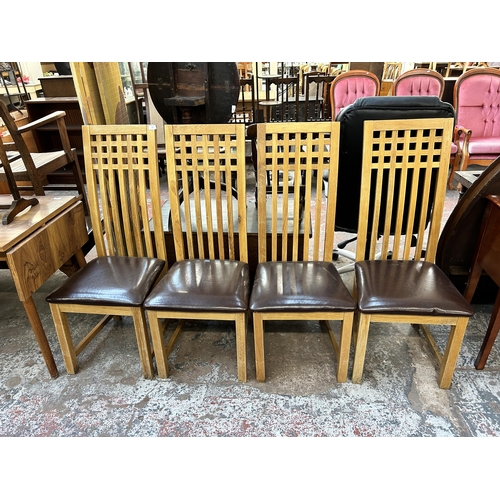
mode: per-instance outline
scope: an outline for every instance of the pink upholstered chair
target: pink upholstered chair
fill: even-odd
[[[443,76],[435,70],[422,68],[417,68],[406,72],[399,76],[394,82],[392,90],[392,94],[396,96],[438,96],[441,100],[444,92],[445,83]],[[454,139],[451,146],[451,153],[450,160],[452,165],[460,160],[460,155],[456,153],[459,151],[459,142],[456,135],[461,135],[462,131],[455,130]]]
[[[334,120],[340,110],[352,103],[358,98],[365,97],[378,96],[380,89],[380,82],[376,75],[370,72],[362,70],[352,70],[341,74],[335,78],[330,88],[330,96],[332,115],[332,120]]]
[[[392,91],[394,95],[414,96],[418,95],[437,96],[441,99],[444,91],[444,79],[441,74],[436,71],[422,68],[418,68],[406,72],[399,76],[394,82]]]
[[[448,181],[448,186],[451,190],[454,173],[457,169],[464,170],[471,164],[487,166],[500,155],[500,70],[489,67],[469,70],[458,78],[454,87],[454,107],[456,111],[456,126],[457,146],[462,152],[453,164]]]

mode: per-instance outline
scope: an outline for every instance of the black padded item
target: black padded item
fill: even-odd
[[[359,208],[363,146],[363,125],[365,120],[382,120],[428,118],[455,118],[455,112],[453,106],[434,96],[379,96],[360,98],[339,112],[335,119],[341,123],[340,136],[339,167],[337,195],[336,230],[353,233],[357,232]]]

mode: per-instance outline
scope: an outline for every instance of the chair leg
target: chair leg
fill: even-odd
[[[484,368],[489,355],[500,328],[500,292],[498,292],[488,328],[481,347],[475,362],[475,368],[480,371]]]
[[[142,371],[144,378],[150,379],[154,378],[154,373],[152,359],[151,347],[148,335],[146,323],[145,313],[143,309],[139,307],[135,307],[132,311],[133,320],[135,329],[140,358],[141,361]]]
[[[236,342],[237,360],[238,380],[241,382],[246,382],[247,380],[246,346],[247,320],[247,313],[242,313],[244,314],[239,315],[235,322],[236,332]]]
[[[82,174],[77,157],[71,165],[72,170],[77,188],[77,190],[82,196],[82,200],[84,207],[84,211],[85,215],[89,215],[90,213],[87,196]]]
[[[354,356],[352,379],[352,383],[361,383],[364,365],[366,350],[369,328],[370,327],[371,315],[359,313],[359,323],[357,329],[357,335]]]
[[[76,374],[78,370],[78,363],[75,348],[71,336],[66,314],[62,312],[57,304],[50,303],[50,307],[54,322],[55,327],[67,373],[70,374]]]
[[[256,372],[256,377],[257,381],[261,382],[265,382],[265,370],[264,347],[264,336],[263,317],[261,313],[253,313],[254,337],[255,354]]]
[[[339,346],[337,377],[337,381],[340,383],[346,382],[348,369],[352,332],[354,312],[345,315],[341,323],[341,328]]]
[[[166,353],[166,348],[164,340],[163,333],[159,319],[156,312],[147,310],[147,314],[150,327],[153,346],[158,376],[160,378],[164,379],[168,378],[168,359]]]
[[[452,326],[441,364],[438,379],[439,388],[446,389],[450,387],[456,363],[462,343],[465,332],[468,322],[468,317],[458,318],[457,324]]]

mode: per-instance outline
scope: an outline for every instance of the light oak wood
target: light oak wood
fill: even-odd
[[[82,128],[86,166],[86,174],[92,224],[94,228],[102,227],[103,231],[94,231],[97,256],[131,256],[154,257],[167,261],[162,218],[155,126],[142,125],[87,125]],[[142,307],[134,307],[61,303],[50,303],[59,341],[68,373],[76,373],[78,369],[77,357],[112,317],[129,316],[133,319],[144,378],[154,378],[152,351],[147,329],[145,313]],[[69,327],[67,314],[97,314],[105,316],[76,346]]]
[[[257,184],[269,189],[258,189],[258,224],[259,262],[272,261],[332,261],[338,168],[339,137],[340,123],[331,122],[269,123],[257,124]],[[257,381],[265,381],[264,322],[270,320],[314,320],[326,322],[328,331],[337,360],[337,382],[346,382],[347,375],[353,318],[353,312],[321,312],[310,310],[297,312],[253,312],[254,337]],[[337,342],[329,321],[341,321],[340,341]],[[328,192],[323,195],[322,180],[325,170],[329,174]]]
[[[452,118],[439,119],[391,120],[366,121],[364,125],[364,138],[361,195],[356,256],[357,261],[366,259],[421,260],[434,263],[439,236],[445,197],[453,124]],[[421,325],[426,339],[440,364],[438,383],[441,388],[449,388],[467,323],[469,317],[404,314],[366,314],[359,311],[359,323],[355,340],[355,349],[352,378],[353,382],[361,383],[369,329],[372,322],[393,323],[409,323]],[[427,325],[450,325],[450,334],[444,356],[440,352]],[[373,216],[370,221],[370,203],[374,203]],[[416,179],[420,180],[424,196],[419,195],[419,184]],[[426,223],[429,207],[432,207],[428,225]],[[420,210],[416,210],[420,199]],[[432,181],[436,186],[431,190]],[[387,187],[383,189],[384,179]],[[412,245],[412,236],[416,239]]]
[[[228,259],[248,262],[246,203],[245,127],[241,124],[166,125],[165,130],[171,223],[177,261],[188,259]],[[159,378],[168,378],[168,356],[182,327],[178,327],[166,342],[162,320],[179,320],[194,319],[231,321],[235,323],[238,379],[243,382],[247,380],[246,354],[247,312],[223,312],[207,310],[198,312],[165,310],[147,310]]]

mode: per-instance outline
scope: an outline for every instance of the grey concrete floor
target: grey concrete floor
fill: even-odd
[[[67,277],[59,271],[33,295],[60,371],[58,379],[50,378],[8,270],[0,270],[0,297],[2,320],[0,328],[0,429],[4,453],[0,457],[0,468],[13,492],[4,498],[34,498],[53,470],[66,471],[66,480],[72,489],[76,463],[89,468],[86,451],[92,455],[93,478],[101,477],[109,489],[109,497],[134,498],[144,493],[143,482],[109,483],[109,475],[124,473],[134,462],[134,478],[140,469],[148,478],[154,469],[162,477],[167,467],[188,482],[191,491],[207,497],[204,479],[209,485],[220,472],[220,463],[237,478],[259,464],[258,481],[267,480],[266,498],[331,498],[333,471],[340,475],[342,485],[359,483],[358,471],[365,479],[356,487],[370,496],[377,490],[387,498],[401,498],[400,489],[388,491],[388,482],[396,486],[392,472],[387,478],[387,464],[406,477],[411,463],[416,472],[423,467],[421,457],[431,458],[433,474],[454,475],[466,464],[469,481],[474,473],[484,476],[484,469],[494,465],[479,458],[497,443],[493,440],[466,441],[449,440],[373,441],[339,439],[346,437],[494,437],[500,435],[500,348],[495,344],[486,368],[478,372],[473,365],[489,321],[492,305],[474,305],[476,313],[469,323],[450,391],[437,387],[438,367],[423,337],[411,325],[372,325],[362,384],[336,383],[336,360],[326,332],[317,322],[269,322],[266,326],[266,383],[255,381],[252,323],[247,340],[248,382],[237,381],[234,330],[228,322],[188,322],[170,357],[170,378],[149,380],[142,378],[132,322],[128,317],[110,324],[79,357],[80,369],[76,375],[66,374],[50,311],[44,297]],[[154,440],[101,441],[49,441],[8,439],[18,437],[212,437],[281,437],[324,438],[295,441],[255,440],[169,440],[166,445]],[[445,496],[477,493],[487,488],[487,482],[478,484],[440,483]],[[73,331],[79,336],[98,318],[78,315],[71,320]],[[28,457],[31,477],[39,479],[19,489],[25,475],[19,467]],[[234,498],[234,488],[227,482],[213,498]],[[438,344],[444,349],[448,330],[433,326]],[[86,487],[71,492],[74,498],[88,498]],[[452,210],[458,195],[449,192],[446,209]],[[238,496],[253,499],[257,490],[246,488]],[[276,481],[276,474],[292,478],[287,483]],[[280,457],[269,469],[267,457]],[[197,480],[191,482],[193,456]],[[350,287],[351,274],[342,276]],[[315,478],[312,482],[295,478]]]
[[[266,383],[258,383],[255,379],[251,322],[247,345],[248,359],[248,382],[237,382],[234,331],[231,323],[203,321],[188,322],[169,359],[170,377],[166,380],[146,380],[142,378],[132,322],[128,317],[111,323],[79,357],[80,371],[75,375],[66,374],[45,295],[65,279],[65,274],[57,273],[35,295],[35,301],[60,371],[59,379],[50,379],[8,271],[0,271],[0,289],[3,317],[0,339],[0,435],[5,436],[496,436],[500,434],[500,352],[496,345],[483,372],[475,370],[473,363],[486,329],[492,305],[476,305],[459,357],[451,389],[442,391],[437,385],[437,365],[422,336],[410,325],[374,325],[369,336],[363,384],[337,383],[335,375],[336,361],[326,331],[316,322],[268,322],[266,326]],[[72,321],[75,335],[84,332],[97,317],[77,315]],[[446,328],[432,327],[441,348],[448,337]]]

